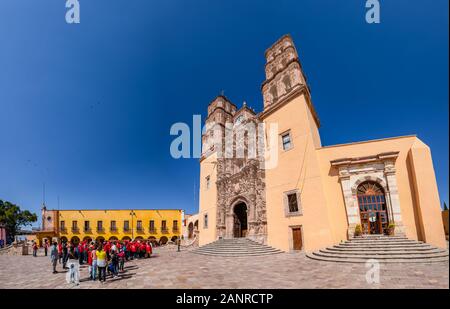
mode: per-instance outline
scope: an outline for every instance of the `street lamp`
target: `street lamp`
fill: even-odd
[[[131,226],[132,236],[132,240],[134,240],[134,227],[133,220],[133,216],[135,216],[134,210],[131,210],[130,214],[131,218]]]

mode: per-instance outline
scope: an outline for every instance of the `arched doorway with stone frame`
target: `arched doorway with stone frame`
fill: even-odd
[[[397,180],[395,162],[399,152],[388,152],[365,157],[347,158],[338,159],[330,161],[332,168],[337,169],[342,190],[347,218],[348,228],[348,237],[353,238],[356,226],[362,224],[358,196],[358,189],[360,185],[366,182],[372,182],[377,184],[381,187],[384,194],[384,202],[387,216],[388,224],[395,224],[395,235],[404,235],[406,229],[403,225],[400,204],[399,191],[397,185]]]
[[[233,237],[236,238],[246,237],[247,236],[248,228],[248,210],[247,206],[245,202],[238,202],[233,208]]]
[[[365,181],[358,185],[357,190],[357,199],[361,223],[361,226],[363,234],[384,234],[387,230],[389,222],[386,201],[385,191],[379,183],[372,181]]]
[[[226,218],[225,222],[226,238],[236,238],[247,237],[249,234],[249,219],[252,213],[251,206],[247,199],[241,196],[233,199],[233,201],[227,209],[225,214]]]

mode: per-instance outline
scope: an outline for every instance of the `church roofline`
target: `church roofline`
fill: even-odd
[[[415,134],[410,134],[412,135],[408,135],[393,137],[383,138],[370,140],[353,142],[345,143],[338,144],[334,145],[323,146],[317,149],[318,150],[331,148],[336,147],[352,146],[353,145],[368,143],[376,142],[380,142],[388,140],[400,139],[407,138],[417,138],[417,135]]]
[[[367,156],[361,157],[352,157],[336,159],[331,161],[330,162],[332,166],[351,165],[359,164],[377,161],[389,159],[397,159],[399,152],[400,151],[395,151],[393,152],[387,152],[374,155]]]
[[[293,99],[299,95],[304,94],[308,108],[309,108],[318,128],[320,128],[320,121],[318,117],[317,113],[311,101],[310,96],[309,89],[306,85],[302,85],[294,90],[271,106],[259,113],[257,117],[262,120],[288,103]]]
[[[240,114],[245,110],[246,110],[253,114],[253,115],[257,115],[257,113],[251,108],[246,105],[244,105],[236,111],[235,115],[233,115],[233,117],[237,117]]]
[[[208,106],[215,102],[218,98],[222,98],[223,99],[235,107],[236,107],[237,110],[237,105],[235,104],[224,95],[223,96],[222,94],[217,96],[212,100],[211,100],[209,104],[208,105]]]

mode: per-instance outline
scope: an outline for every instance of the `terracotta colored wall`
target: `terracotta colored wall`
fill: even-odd
[[[200,167],[200,178],[199,209],[199,245],[201,246],[216,240],[216,227],[217,205],[217,188],[216,184],[217,178],[217,169],[216,164],[217,158],[217,154],[212,154],[201,162]],[[204,215],[208,213],[208,227],[204,227]],[[210,175],[210,186],[208,190],[206,187],[206,177]]]

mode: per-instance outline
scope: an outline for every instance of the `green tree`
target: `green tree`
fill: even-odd
[[[37,221],[37,215],[27,210],[22,211],[19,206],[16,205],[9,202],[0,200],[0,222],[4,224],[8,235],[8,239],[12,240],[22,226],[25,226]]]
[[[448,208],[445,202],[444,203],[444,210],[448,210]]]

